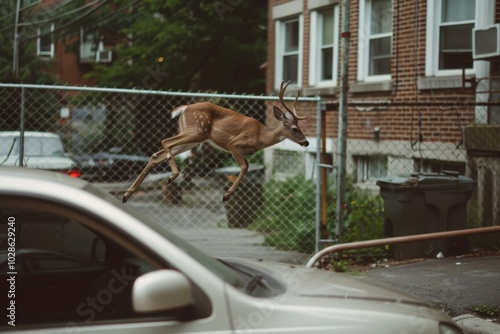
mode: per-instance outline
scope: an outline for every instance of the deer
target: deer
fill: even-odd
[[[309,144],[298,125],[298,121],[308,119],[309,113],[304,116],[298,116],[296,110],[296,103],[300,93],[297,93],[291,110],[284,102],[283,95],[290,81],[286,82],[282,81],[280,87],[279,100],[286,113],[277,106],[273,106],[273,113],[278,123],[272,126],[264,125],[254,118],[246,116],[233,110],[208,102],[203,102],[187,105],[182,105],[172,110],[172,118],[179,117],[179,133],[160,142],[163,149],[153,154],[143,170],[123,195],[122,202],[126,203],[153,167],[168,159],[171,170],[171,175],[167,181],[167,185],[174,181],[179,175],[179,171],[174,160],[175,156],[187,151],[204,142],[208,142],[216,148],[231,153],[233,158],[240,167],[240,172],[231,186],[223,196],[223,202],[227,201],[234,193],[247,172],[249,165],[244,155],[249,155],[280,142],[286,138],[306,148]]]

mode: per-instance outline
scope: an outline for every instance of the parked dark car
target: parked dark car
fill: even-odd
[[[149,161],[150,157],[140,153],[123,153],[121,147],[115,147],[106,152],[101,152],[84,155],[80,155],[75,157],[81,167],[82,178],[91,182],[114,182],[133,181],[140,173]],[[164,162],[153,169],[150,174],[154,175],[163,174],[167,175],[170,171],[168,162]]]

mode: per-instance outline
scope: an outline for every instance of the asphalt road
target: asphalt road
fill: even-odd
[[[366,271],[361,274],[362,278],[395,288],[419,297],[436,305],[451,316],[455,316],[474,312],[474,308],[481,305],[488,306],[500,306],[500,256],[470,256],[458,258],[431,259],[413,263],[394,266]]]
[[[169,230],[201,249],[205,250],[210,255],[216,257],[240,257],[261,260],[282,262],[294,264],[304,264],[310,256],[301,253],[284,251],[263,245],[264,237],[262,233],[241,228],[228,228],[226,214],[222,202],[215,207],[212,202],[208,205],[203,205],[203,198],[196,199],[196,206],[187,207],[183,206],[165,205],[160,202],[143,198],[139,200],[133,199],[126,204],[134,207],[159,224],[167,226]],[[218,200],[223,195],[216,194]]]

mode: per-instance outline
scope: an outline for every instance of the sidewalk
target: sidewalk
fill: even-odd
[[[430,259],[408,264],[378,268],[361,273],[360,278],[376,282],[415,295],[435,305],[454,318],[458,325],[467,333],[481,334],[500,333],[500,315],[488,320],[485,316],[474,315],[474,308],[478,306],[496,307],[500,305],[500,256],[495,256],[472,256],[456,258]]]

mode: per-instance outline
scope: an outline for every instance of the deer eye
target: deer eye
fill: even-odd
[[[292,128],[292,132],[297,133],[298,131],[298,129],[296,128]]]

